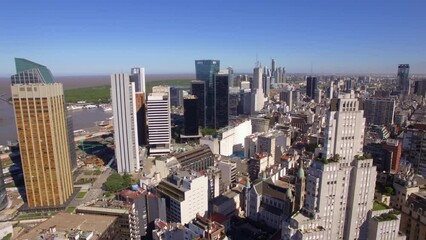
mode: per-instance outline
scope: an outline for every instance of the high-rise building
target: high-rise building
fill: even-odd
[[[147,137],[146,114],[146,95],[145,72],[145,68],[135,68],[137,67],[131,69],[130,81],[134,83],[135,99],[136,105],[136,117],[137,127],[138,145],[143,146],[147,145]]]
[[[184,135],[189,136],[197,136],[199,135],[198,110],[198,99],[196,96],[192,95],[186,95],[184,99]]]
[[[240,92],[238,107],[238,114],[247,115],[251,115],[252,107],[252,97],[251,90],[249,89],[242,89]]]
[[[262,82],[263,70],[261,66],[259,66],[254,68],[253,72],[252,87],[252,92],[251,90],[252,96],[252,105],[253,111],[251,112],[258,112],[263,109],[265,101],[263,86]]]
[[[183,105],[183,89],[177,86],[171,86],[170,89],[170,98],[171,106],[178,107],[184,106]]]
[[[315,97],[315,90],[317,89],[317,85],[318,81],[317,77],[309,76],[306,79],[306,94],[310,99],[314,99]]]
[[[158,193],[166,199],[167,217],[167,221],[178,222],[184,224],[188,223],[197,213],[203,215],[207,213],[208,209],[208,178],[205,176],[198,173],[198,172],[179,171],[170,175],[162,180],[157,187]]]
[[[367,212],[372,209],[376,176],[376,168],[373,164],[373,160],[364,156],[362,151],[364,131],[359,130],[364,129],[365,121],[362,108],[353,94],[348,93],[336,99],[332,99],[330,109],[327,115],[324,147],[321,156],[311,164],[306,183],[306,197],[305,204],[300,214],[293,215],[289,221],[283,222],[282,239],[367,239]]]
[[[144,92],[135,92],[136,110],[137,127],[138,145],[141,146],[145,146],[148,144],[147,139],[147,130],[146,109],[146,93]]]
[[[402,148],[406,153],[406,159],[412,164],[415,171],[425,177],[426,177],[426,124],[414,124],[407,127],[404,133],[403,140]]]
[[[227,126],[229,121],[229,79],[232,78],[232,74],[226,70],[223,70],[216,74],[215,77],[214,96],[215,100],[214,128],[217,129],[222,128]]]
[[[131,71],[131,77],[130,75],[131,81],[133,81],[135,84],[135,92],[145,92],[146,94],[146,90],[145,85],[146,87],[145,80],[145,69],[143,68],[132,68]]]
[[[71,169],[71,161],[69,141],[67,125],[67,117],[65,109],[63,88],[62,84],[55,82],[49,69],[42,65],[23,59],[15,58],[17,74],[11,77],[12,81],[11,91],[19,142],[21,159],[25,184],[28,208],[55,208],[62,207],[70,197],[73,191],[73,185]]]
[[[204,128],[206,126],[205,117],[205,104],[206,100],[205,87],[205,82],[203,81],[196,80],[191,82],[191,94],[197,97],[197,107],[198,111],[197,112],[198,122],[199,126]]]
[[[76,169],[77,167],[77,157],[75,149],[74,133],[72,116],[69,114],[67,114],[66,119],[67,119],[67,123],[68,141],[70,153],[71,169]],[[68,111],[66,110],[65,110],[66,112]]]
[[[370,98],[364,100],[364,116],[366,119],[367,124],[372,125],[384,125],[388,126],[394,124],[395,104],[395,99],[389,98]]]
[[[135,82],[132,81],[128,74],[124,73],[111,74],[111,95],[113,112],[114,120],[113,118],[114,132],[115,154],[117,165],[117,171],[120,173],[126,172],[131,173],[139,171],[140,167],[139,148],[137,126],[137,118],[135,90]]]
[[[410,92],[409,73],[409,64],[402,64],[398,65],[398,71],[397,76],[398,78],[399,88],[402,92],[404,94],[409,94]]]
[[[148,96],[147,105],[148,136],[149,146],[150,155],[165,155],[170,153],[171,145],[171,128],[170,105],[170,88],[167,86],[156,86],[152,88],[152,93]]]
[[[215,85],[214,82],[214,75],[218,73],[220,68],[220,60],[195,60],[196,75],[196,79],[199,80],[204,81],[205,85],[205,100],[206,98],[205,104],[206,108],[205,109],[205,119],[207,127],[214,128],[215,105],[214,92]]]
[[[426,79],[421,79],[423,80],[418,80],[414,82],[414,94],[421,96],[426,97]]]
[[[353,90],[353,83],[351,79],[347,79],[345,80],[344,81],[344,91],[347,92],[351,92],[349,91]]]
[[[293,107],[293,89],[291,88],[287,88],[287,89],[281,92],[280,93],[280,101],[282,101],[286,103],[286,106],[288,106],[288,111],[292,111]]]
[[[2,161],[0,161],[0,211],[4,209],[8,204],[8,199],[5,185],[3,171],[2,165]]]
[[[276,71],[276,63],[275,59],[272,59],[271,62],[271,74],[273,77]]]

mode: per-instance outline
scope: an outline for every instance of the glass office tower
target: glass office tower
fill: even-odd
[[[398,71],[397,75],[399,84],[399,87],[403,94],[408,94],[409,92],[410,85],[409,84],[409,64],[402,64],[398,65]]]
[[[215,100],[214,97],[214,76],[219,72],[220,66],[220,60],[195,60],[196,76],[196,80],[200,80],[205,82],[206,95],[205,110],[205,119],[206,127],[213,128],[215,124],[214,115]]]
[[[12,81],[11,90],[17,130],[18,134],[20,150],[28,207],[33,208],[56,208],[63,207],[73,192],[73,185],[71,169],[71,151],[69,133],[64,97],[63,87],[61,83],[55,83],[52,75],[48,68],[42,65],[23,59],[15,59],[16,64],[17,74],[11,77]]]

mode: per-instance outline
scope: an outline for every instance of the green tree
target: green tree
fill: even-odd
[[[386,195],[390,196],[394,194],[394,191],[392,187],[388,186],[386,187],[385,188],[385,195]]]
[[[120,174],[116,173],[112,173],[114,174],[110,175],[105,183],[105,187],[107,191],[112,192],[116,192],[122,189],[123,189],[124,182],[123,178]]]

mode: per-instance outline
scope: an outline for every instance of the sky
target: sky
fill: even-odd
[[[19,57],[31,60],[49,67],[54,75],[106,75],[116,72],[129,72],[131,67],[145,67],[147,74],[195,73],[195,59],[217,59],[221,61],[221,68],[232,66],[235,72],[251,72],[257,60],[263,65],[269,66],[272,58],[290,73],[396,73],[398,63],[410,63],[410,73],[426,73],[426,0],[264,0],[260,1],[248,0],[189,0],[171,1],[153,0],[122,0],[22,1],[3,1],[0,10],[0,76],[9,76],[15,73],[14,58]]]

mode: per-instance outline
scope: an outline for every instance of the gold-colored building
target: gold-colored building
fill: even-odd
[[[29,61],[24,59],[15,59],[16,62],[17,74],[12,77],[12,84],[11,89],[20,149],[21,158],[25,184],[28,207],[32,208],[39,207],[59,207],[65,204],[73,192],[73,185],[72,178],[69,142],[63,90],[62,84],[54,82],[50,71],[44,66]]]

